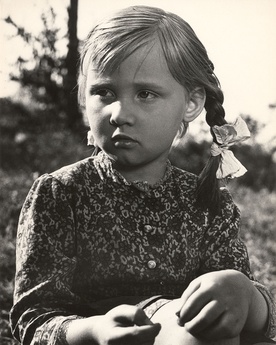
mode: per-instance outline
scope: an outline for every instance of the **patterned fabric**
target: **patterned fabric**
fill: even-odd
[[[11,323],[15,337],[26,344],[61,344],[57,335],[62,324],[67,320],[102,313],[98,301],[125,296],[144,296],[165,295],[180,296],[191,281],[200,275],[211,271],[231,268],[241,271],[252,280],[246,248],[238,236],[239,231],[240,213],[227,190],[222,190],[222,210],[220,215],[212,219],[208,213],[196,208],[194,194],[197,181],[196,176],[168,164],[165,177],[154,186],[139,182],[129,183],[114,169],[117,179],[107,176],[102,181],[95,166],[99,167],[104,158],[101,152],[98,156],[89,158],[50,174],[46,174],[36,180],[23,206],[19,223],[17,245],[17,268],[14,301],[14,305],[11,311]],[[274,325],[272,298],[266,288],[260,285],[262,292],[269,304],[271,314],[267,334],[272,336]]]

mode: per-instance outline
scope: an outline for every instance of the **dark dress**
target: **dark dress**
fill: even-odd
[[[164,178],[153,187],[144,182],[128,182],[118,172],[114,171],[115,179],[103,170],[100,177],[98,171],[107,157],[102,153],[63,168],[51,174],[45,174],[35,181],[22,209],[18,230],[17,255],[17,266],[14,305],[11,311],[11,323],[15,337],[29,344],[58,344],[59,327],[65,320],[94,315],[104,312],[100,301],[117,300],[137,300],[156,295],[166,295],[179,297],[192,280],[207,272],[225,269],[237,269],[250,278],[266,299],[270,310],[270,317],[266,336],[273,336],[275,331],[275,312],[272,296],[264,286],[255,281],[251,273],[246,249],[239,237],[240,213],[227,190],[222,191],[222,210],[220,215],[213,218],[206,212],[195,207],[194,193],[197,181],[197,176],[174,167],[169,162]]]

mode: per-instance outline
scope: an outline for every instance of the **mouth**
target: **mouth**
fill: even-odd
[[[112,141],[135,141],[134,139],[124,134],[118,134],[112,137]]]
[[[124,134],[117,134],[111,138],[112,141],[116,147],[127,148],[131,148],[137,144],[137,141],[130,137]]]

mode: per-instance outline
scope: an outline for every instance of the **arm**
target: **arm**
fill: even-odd
[[[16,338],[25,343],[37,343],[45,338],[54,339],[59,326],[67,317],[78,318],[78,312],[75,307],[81,304],[80,298],[73,293],[71,287],[76,264],[75,249],[74,216],[63,186],[57,181],[46,175],[35,182],[23,206],[19,222],[17,241],[15,290],[14,295],[14,305],[11,311],[11,324],[13,332]]]
[[[111,310],[107,314],[70,322],[65,336],[66,340],[69,345],[103,344],[111,343],[115,345],[130,344],[153,344],[155,338],[159,332],[161,327],[158,323],[154,324],[150,321],[142,310],[134,306],[126,305],[121,305]]]
[[[252,284],[251,291],[251,295],[248,313],[246,321],[244,326],[244,330],[246,330],[254,332],[258,332],[263,334],[266,332],[268,321],[269,315],[269,311],[267,303],[264,297],[260,291]]]
[[[198,331],[203,327],[202,322],[211,323],[215,314],[217,319],[216,324],[220,324],[216,330],[213,325],[210,330],[210,337],[217,336],[222,336],[229,332],[229,336],[234,336],[240,333],[241,329],[257,332],[266,333],[267,336],[274,337],[275,313],[275,309],[272,296],[264,286],[255,281],[250,271],[248,256],[245,246],[239,238],[239,228],[240,214],[238,209],[233,203],[229,194],[225,192],[224,197],[224,205],[221,217],[216,217],[211,224],[205,235],[201,250],[201,276],[194,280],[184,293],[182,299],[184,305],[180,314],[181,323],[191,322],[185,326]],[[201,326],[196,326],[202,316]]]
[[[264,334],[266,328],[268,317],[268,311],[267,304],[261,293],[256,289],[249,279],[242,273],[238,271],[229,269],[204,274],[193,281],[185,291],[181,298],[181,307],[179,311],[179,324],[186,327],[189,332],[195,336],[201,336],[207,339],[214,340],[237,337],[243,330],[251,331],[257,334]]]
[[[111,340],[120,345],[125,338],[128,344],[138,344],[151,343],[160,329],[160,325],[153,325],[143,311],[133,306],[123,306],[113,309],[105,315],[95,316],[96,312],[79,296],[74,293],[73,282],[77,263],[76,250],[76,239],[74,217],[70,190],[66,192],[66,187],[47,174],[36,181],[27,198],[21,213],[18,231],[17,248],[17,264],[15,284],[14,306],[11,311],[11,323],[14,336],[22,343],[35,345],[61,345],[66,338],[69,344],[106,344]]]

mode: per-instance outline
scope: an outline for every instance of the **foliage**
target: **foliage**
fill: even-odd
[[[248,115],[243,115],[242,117],[243,119],[246,123],[249,129],[251,136],[251,137],[255,138],[259,133],[264,126],[264,124],[262,124]]]
[[[232,150],[236,156],[248,170],[246,174],[238,179],[237,182],[240,185],[249,187],[256,191],[261,191],[264,187],[270,191],[276,191],[276,163],[273,159],[273,152],[268,152],[258,143],[246,144],[232,148]],[[199,142],[190,137],[183,146],[175,147],[174,151],[171,152],[170,157],[173,163],[181,168],[192,172],[196,174],[199,174],[205,165],[209,155],[210,147],[210,142],[204,140]]]
[[[43,29],[38,35],[28,32],[22,27],[15,23],[11,17],[7,17],[5,21],[16,29],[16,36],[21,37],[24,42],[32,49],[32,58],[27,60],[20,55],[17,60],[18,73],[11,73],[10,78],[15,81],[18,81],[24,87],[29,88],[34,98],[45,105],[55,105],[59,103],[59,100],[63,100],[64,96],[62,90],[63,75],[67,72],[64,68],[64,64],[65,56],[60,56],[56,47],[56,43],[58,38],[59,29],[55,25],[55,21],[56,15],[52,7],[50,8],[49,13],[40,15],[43,25]]]
[[[273,159],[273,152],[269,152],[265,150],[260,144],[255,143],[254,145],[245,145],[238,147],[232,149],[235,155],[242,163],[248,170],[246,174],[239,179],[239,184],[250,187],[256,191],[260,191],[264,188],[266,188],[270,191],[276,190],[276,163]]]
[[[86,146],[86,130],[84,127],[79,134],[73,133],[69,130],[64,122],[64,118],[51,111],[37,109],[29,112],[22,104],[13,102],[9,99],[0,99],[0,112],[3,114],[0,119],[1,141],[1,167],[7,171],[23,170],[30,174],[48,172],[59,166],[73,162],[81,156],[87,155],[89,150]],[[75,145],[76,140],[80,140],[79,145]],[[71,150],[74,146],[74,151]]]
[[[56,13],[51,6],[48,12],[41,14],[41,20],[43,24],[43,29],[38,35],[27,31],[19,25],[9,16],[5,20],[6,23],[13,26],[16,31],[15,37],[20,37],[32,51],[31,57],[27,59],[19,55],[17,61],[17,72],[10,74],[10,79],[19,82],[21,86],[29,91],[29,95],[46,110],[53,109],[59,112],[63,111],[67,120],[67,125],[72,129],[78,130],[82,124],[82,118],[78,105],[76,88],[77,82],[77,73],[78,43],[76,27],[77,27],[77,8],[78,0],[71,0],[68,10],[68,30],[67,34],[68,38],[67,53],[57,48],[57,44],[66,37],[60,37],[60,29],[56,21]]]

